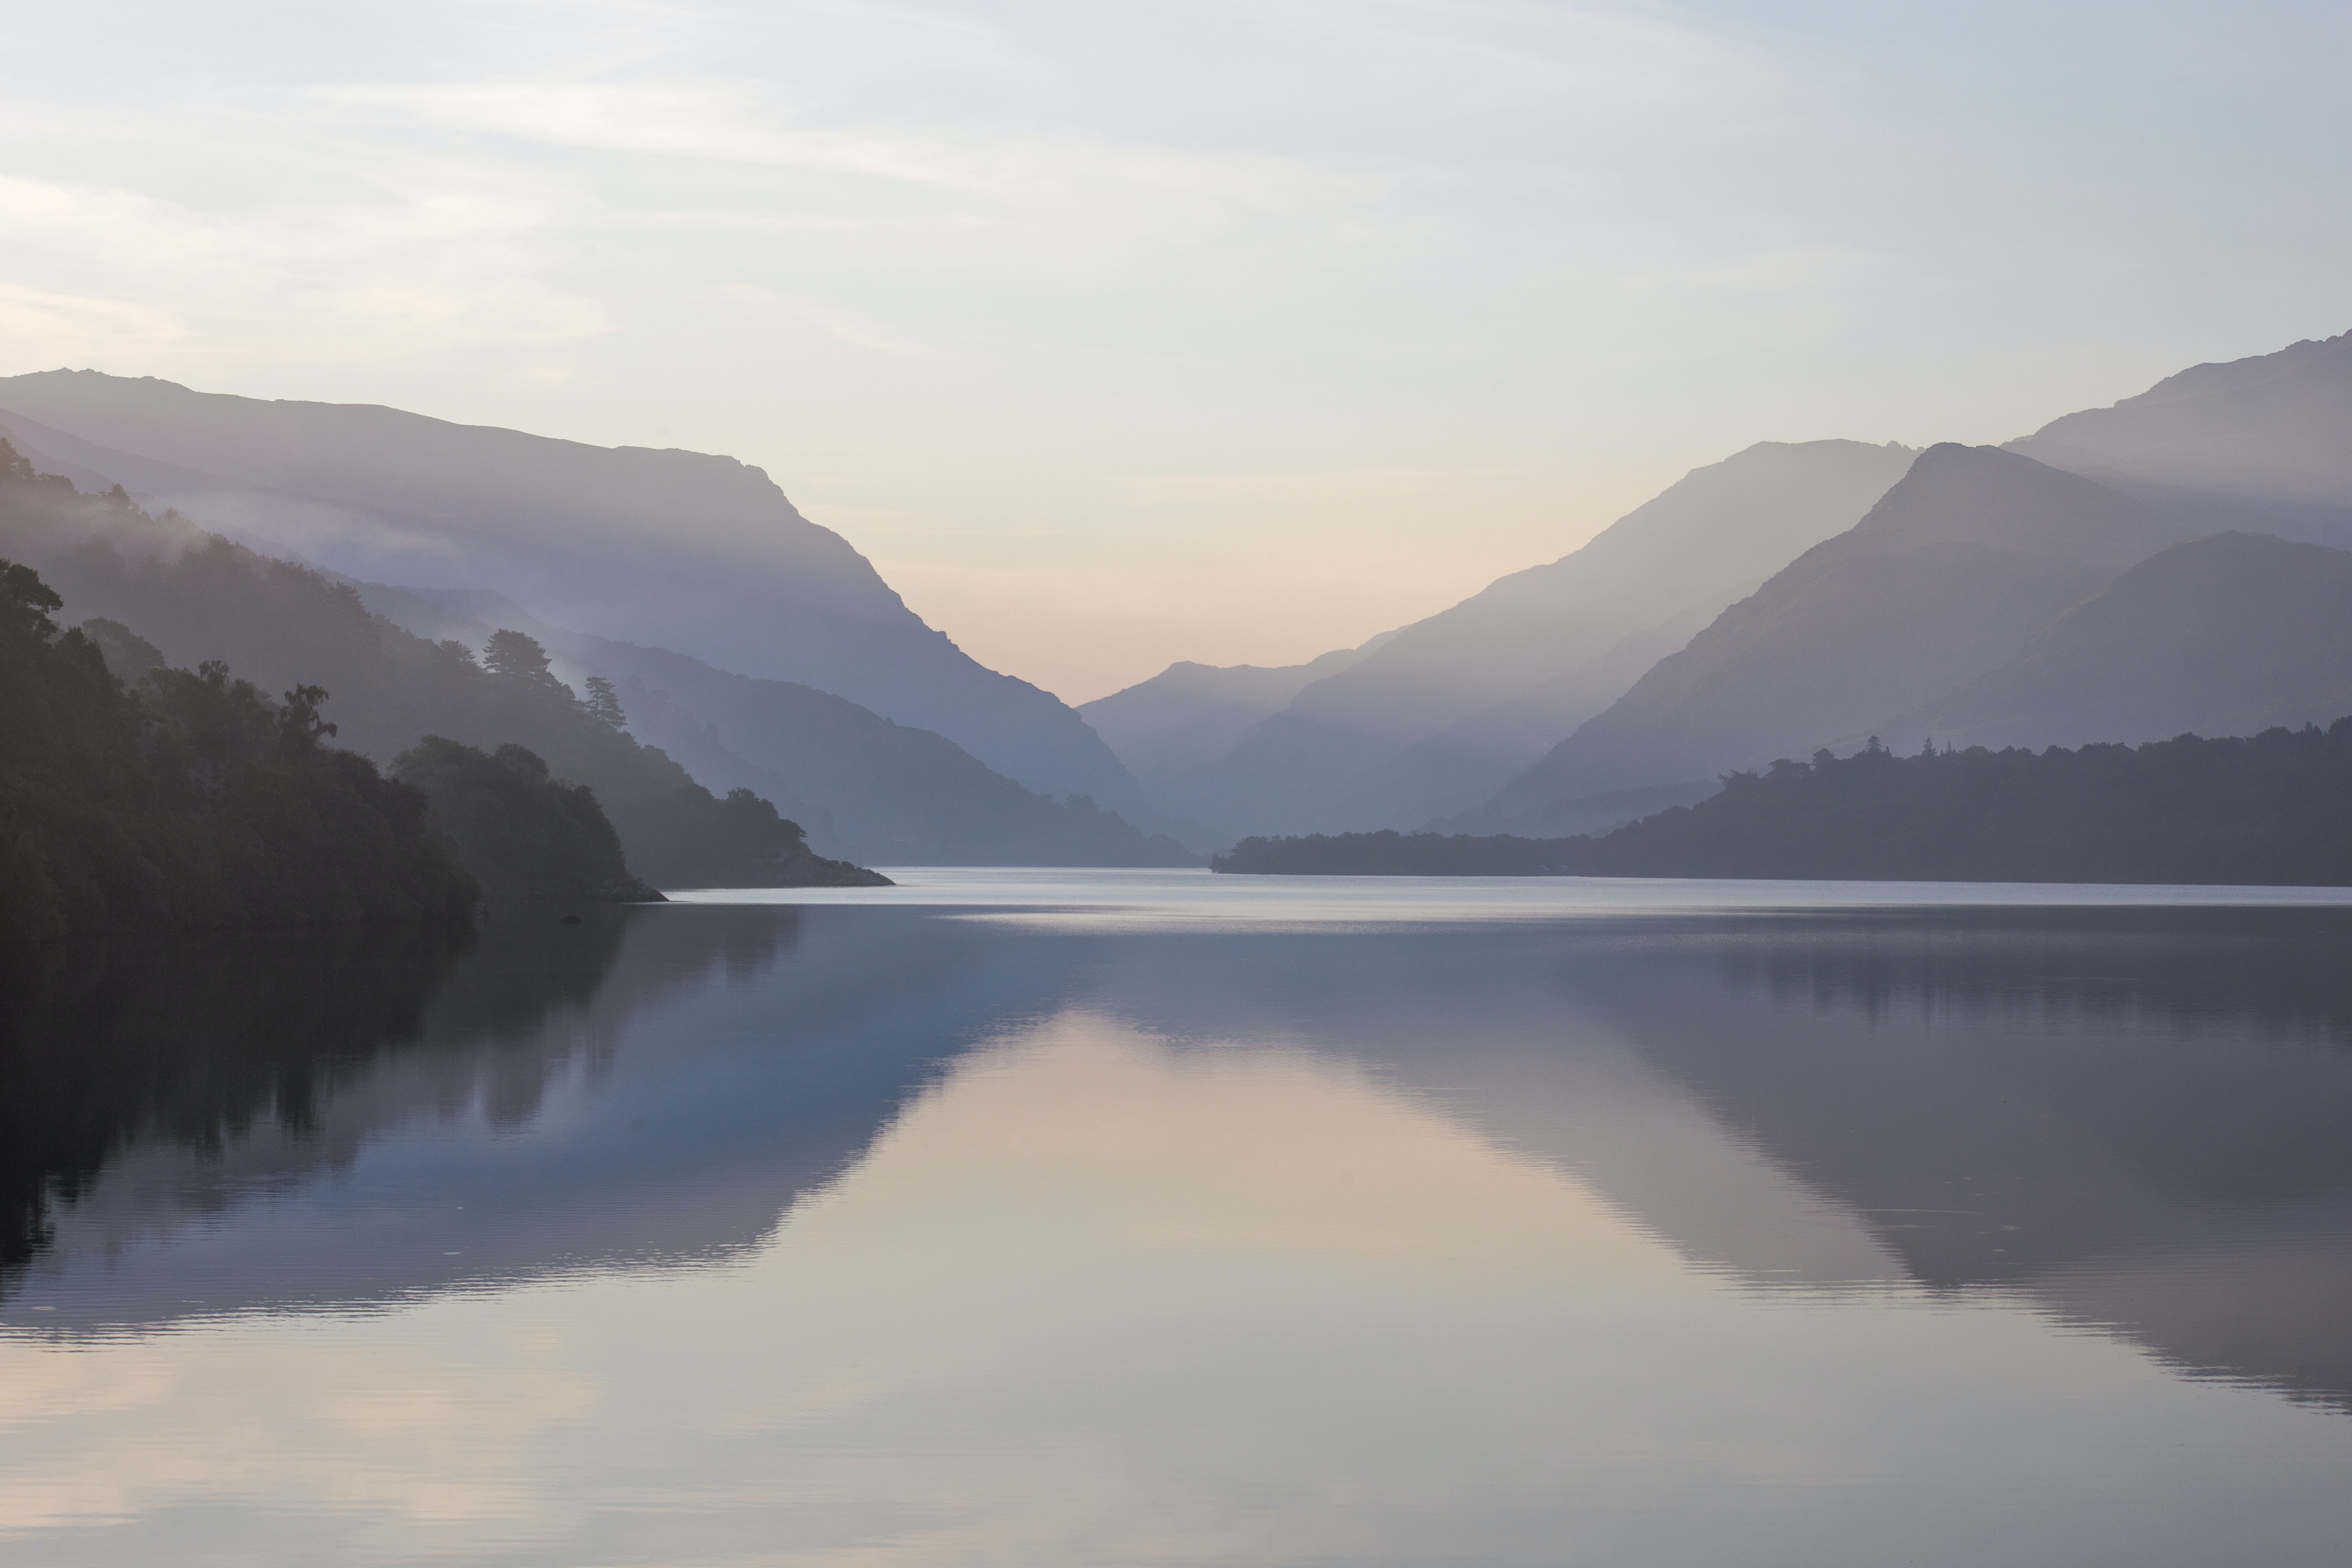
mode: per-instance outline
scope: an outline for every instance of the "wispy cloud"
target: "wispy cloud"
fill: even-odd
[[[1297,213],[1303,202],[1370,198],[1389,188],[1386,178],[1300,156],[1256,149],[1202,150],[1141,138],[1115,138],[1074,127],[1045,133],[1013,123],[978,121],[948,128],[887,114],[840,125],[840,114],[794,113],[788,95],[749,82],[707,78],[659,83],[541,80],[321,88],[307,95],[324,110],[394,116],[424,127],[499,136],[551,146],[839,176],[929,190],[944,195],[1046,209],[1064,221],[1104,220],[1121,209],[1181,203],[1192,212]]]
[[[12,360],[145,366],[175,363],[182,351],[201,345],[210,363],[400,363],[476,347],[545,345],[596,335],[610,324],[597,301],[548,284],[535,236],[547,218],[542,205],[514,188],[443,175],[405,185],[379,183],[335,200],[208,210],[108,185],[0,177],[0,257],[11,279],[0,298]]]
[[[737,284],[723,287],[719,291],[723,297],[793,321],[845,344],[887,356],[914,359],[937,358],[940,350],[903,336],[853,311],[819,300],[798,297],[751,285]]]

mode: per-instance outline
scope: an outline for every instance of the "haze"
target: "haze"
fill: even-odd
[[[1439,611],[1503,574],[1558,557],[1685,471],[1762,439],[1997,442],[2137,391],[2178,368],[2342,330],[2351,218],[2335,196],[2352,119],[2339,80],[2352,16],[2321,5],[1890,7],[1259,3],[1247,5],[439,4],[367,7],[90,5],[18,12],[4,27],[11,88],[0,106],[0,374],[81,365],[257,396],[380,404],[596,443],[683,447],[757,463],[976,658],[1081,702],[1172,661],[1291,663]]]

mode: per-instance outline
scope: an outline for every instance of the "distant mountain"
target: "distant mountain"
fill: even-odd
[[[2201,493],[2265,500],[2276,503],[2279,520],[2301,516],[2323,542],[2334,534],[2352,535],[2352,331],[2330,339],[2301,342],[2272,354],[2192,367],[2110,407],[2069,414],[2008,448],[2049,465],[2102,479],[2145,481]]]
[[[1916,452],[1900,447],[1823,440],[1801,444],[1762,443],[1691,473],[1560,561],[1508,575],[1444,612],[1403,628],[1318,680],[1234,741],[1228,755],[1211,765],[1139,767],[1156,806],[1213,825],[1225,834],[1414,822],[1475,805],[1585,719],[1607,707],[1649,668],[1803,549],[1848,528],[1903,475]]]
[[[1145,681],[1078,707],[1079,712],[1137,776],[1196,770],[1221,761],[1251,726],[1286,707],[1307,686],[1352,666],[1397,634],[1388,632],[1358,648],[1336,650],[1302,664],[1286,667],[1213,666],[1181,660]]]
[[[2093,740],[2135,743],[2180,735],[2248,735],[2352,714],[2352,552],[2234,531],[2173,546],[2137,564],[2030,641],[2015,659],[1882,728],[1891,744],[1906,751],[1925,736],[1941,744],[2042,747]]]
[[[2026,641],[2133,565],[2183,537],[2183,521],[2084,479],[1995,448],[1942,445],[1921,455],[1903,479],[1852,529],[1807,551],[1751,595],[1724,612],[1684,649],[1660,661],[1610,709],[1588,721],[1497,795],[1490,814],[1504,817],[1613,790],[1707,780],[1726,772],[1810,752],[1929,702],[2018,654]]]
[[[634,447],[610,448],[438,420],[381,406],[272,401],[201,393],[168,382],[63,370],[0,379],[0,421],[42,465],[81,482],[113,481],[256,547],[368,581],[465,583],[506,593],[549,619],[619,639],[673,647],[718,667],[832,691],[900,723],[939,731],[992,767],[1035,790],[1084,793],[1116,807],[1139,798],[1134,779],[1075,712],[1042,689],[983,668],[915,615],[845,539],[805,520],[761,470],[719,456]]]
[[[1822,440],[1804,444],[1761,443],[1690,473],[1559,561],[1510,574],[1448,610],[1403,628],[1364,659],[1307,688],[1287,710],[1300,717],[1402,740],[1493,733],[1486,742],[1500,756],[1525,743],[1530,754],[1559,736],[1551,714],[1591,700],[1593,712],[1614,698],[1613,675],[1589,676],[1581,692],[1572,681],[1599,665],[1616,664],[1628,685],[1646,664],[1610,660],[1625,640],[1687,621],[1693,631],[1807,547],[1850,527],[1905,473],[1916,453],[1910,448]],[[1549,710],[1512,727],[1496,725],[1488,716],[1540,687],[1559,693]]]
[[[667,753],[714,792],[750,788],[805,826],[819,850],[866,863],[1161,866],[1198,864],[1197,858],[1171,839],[1150,836],[1082,796],[1060,802],[1043,797],[990,769],[943,735],[892,722],[845,699],[794,683],[740,676],[676,652],[591,636],[538,620],[501,595],[482,591],[408,589],[354,584],[368,608],[428,641],[453,638],[478,647],[499,628],[526,632],[547,647],[568,681],[599,675],[614,682],[630,734]]]

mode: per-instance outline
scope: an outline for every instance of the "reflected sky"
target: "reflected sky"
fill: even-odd
[[[1388,920],[1363,882],[1204,921],[1160,879],[1055,878],[976,900],[966,878],[855,904],[690,906],[497,927],[463,952],[247,942],[105,949],[18,977],[4,1016],[8,1125],[72,1129],[0,1164],[20,1226],[0,1269],[0,1563],[2336,1563],[2351,1523],[2352,1368],[2340,1331],[2352,1296],[2352,911],[2323,907],[1692,906]],[[68,1040],[103,1042],[103,1075],[41,1070]]]

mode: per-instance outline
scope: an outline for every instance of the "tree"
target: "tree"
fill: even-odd
[[[585,683],[588,694],[585,704],[592,716],[617,730],[625,727],[625,716],[613,682],[600,674],[588,677]]]
[[[325,689],[313,684],[299,684],[284,694],[284,705],[279,711],[280,732],[289,755],[300,756],[314,752],[322,739],[335,737],[340,731],[337,724],[321,720],[318,707],[331,696]]]
[[[485,650],[484,666],[494,675],[535,686],[551,686],[558,684],[551,672],[549,657],[541,644],[526,634],[503,628],[492,633]]]
[[[46,642],[57,630],[47,613],[62,608],[63,599],[30,567],[0,559],[0,626],[13,634],[32,636]]]
[[[394,760],[394,776],[424,791],[465,862],[495,905],[557,901],[656,901],[661,896],[630,871],[616,834],[589,787],[553,782],[545,759],[513,742],[488,752],[429,734]]]
[[[324,689],[299,682],[281,704],[214,659],[194,670],[149,668],[132,690],[108,667],[101,644],[81,628],[59,633],[49,617],[60,596],[30,570],[0,561],[0,944],[89,932],[431,921],[464,924],[478,900],[478,889],[441,837],[424,793],[383,777],[368,760],[319,743],[335,730],[318,716]]]

